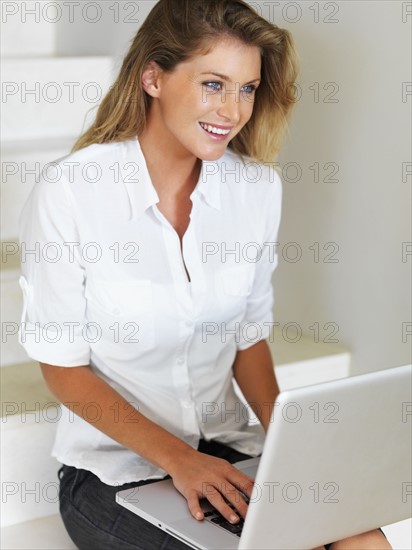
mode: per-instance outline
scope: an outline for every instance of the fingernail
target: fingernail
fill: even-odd
[[[202,520],[203,518],[203,514],[201,512],[197,512],[195,516],[197,520]]]
[[[230,518],[230,522],[233,523],[237,522],[240,519],[235,515],[231,515]]]

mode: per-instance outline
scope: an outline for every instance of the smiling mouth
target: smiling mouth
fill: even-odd
[[[226,136],[231,132],[231,128],[227,129],[220,128],[201,122],[200,121],[200,126],[206,131],[212,134],[222,136]]]

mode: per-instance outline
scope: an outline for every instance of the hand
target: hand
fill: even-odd
[[[247,505],[239,490],[250,498],[252,492],[254,481],[225,460],[190,449],[184,456],[180,456],[178,461],[169,471],[175,487],[186,499],[191,513],[196,520],[204,520],[204,515],[198,500],[205,497],[231,524],[238,522],[240,518],[224,500],[231,502],[241,517],[245,518],[247,510]]]

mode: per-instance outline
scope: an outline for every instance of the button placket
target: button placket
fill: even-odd
[[[192,311],[191,318],[199,318],[207,300],[206,292],[205,269],[205,265],[202,261],[201,250],[198,245],[198,241],[202,241],[201,227],[196,227],[196,220],[199,225],[202,204],[195,195],[192,200],[193,204],[191,216],[191,222],[183,238],[185,261],[192,279],[191,285]]]
[[[179,338],[179,344],[172,366],[172,377],[174,386],[181,405],[183,431],[186,436],[199,437],[200,433],[197,419],[196,408],[191,395],[190,369],[188,363],[188,348],[194,334],[194,321],[195,313],[194,309],[197,299],[193,300],[193,282],[190,286],[187,280],[186,267],[191,277],[197,277],[193,274],[201,270],[193,268],[192,273],[192,265],[197,263],[197,249],[195,242],[192,217],[195,207],[194,200],[191,215],[191,221],[183,237],[181,246],[179,237],[173,227],[158,209],[154,209],[157,217],[161,221],[164,243],[176,294]]]
[[[191,390],[190,370],[188,362],[188,355],[187,351],[190,344],[191,336],[186,329],[185,344],[179,351],[176,361],[176,376],[179,381],[178,393],[182,410],[182,425],[184,433],[188,436],[194,434],[197,436],[200,434],[197,417],[195,404],[192,397]]]
[[[190,214],[190,221],[182,240],[182,244],[181,245],[179,236],[174,228],[158,208],[157,205],[154,205],[154,210],[163,227],[164,232],[164,236],[168,243],[167,249],[171,267],[173,267],[172,271],[174,278],[177,278],[176,274],[179,273],[179,282],[184,281],[187,285],[188,281],[188,274],[191,275],[191,270],[190,270],[184,254],[184,244],[185,238],[191,227],[192,223],[191,219],[193,214]],[[175,248],[179,252],[176,256],[174,252]],[[169,238],[165,237],[168,232]]]

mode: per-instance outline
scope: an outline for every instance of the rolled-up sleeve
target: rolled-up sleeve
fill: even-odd
[[[88,365],[90,358],[90,346],[87,340],[86,302],[84,294],[84,268],[81,257],[78,227],[75,217],[75,209],[70,193],[68,182],[63,177],[57,182],[41,180],[35,185],[22,211],[19,222],[19,234],[22,275],[19,281],[23,296],[23,307],[19,335],[19,341],[31,358],[43,363],[70,367]]]
[[[278,173],[272,170],[270,178],[266,183],[265,197],[258,212],[265,212],[265,226],[263,238],[260,244],[261,254],[257,260],[253,285],[247,300],[247,308],[240,332],[240,336],[237,342],[237,350],[243,350],[248,348],[260,341],[269,337],[273,324],[274,291],[272,281],[272,275],[278,264],[277,241],[281,215],[282,189],[281,181]]]

